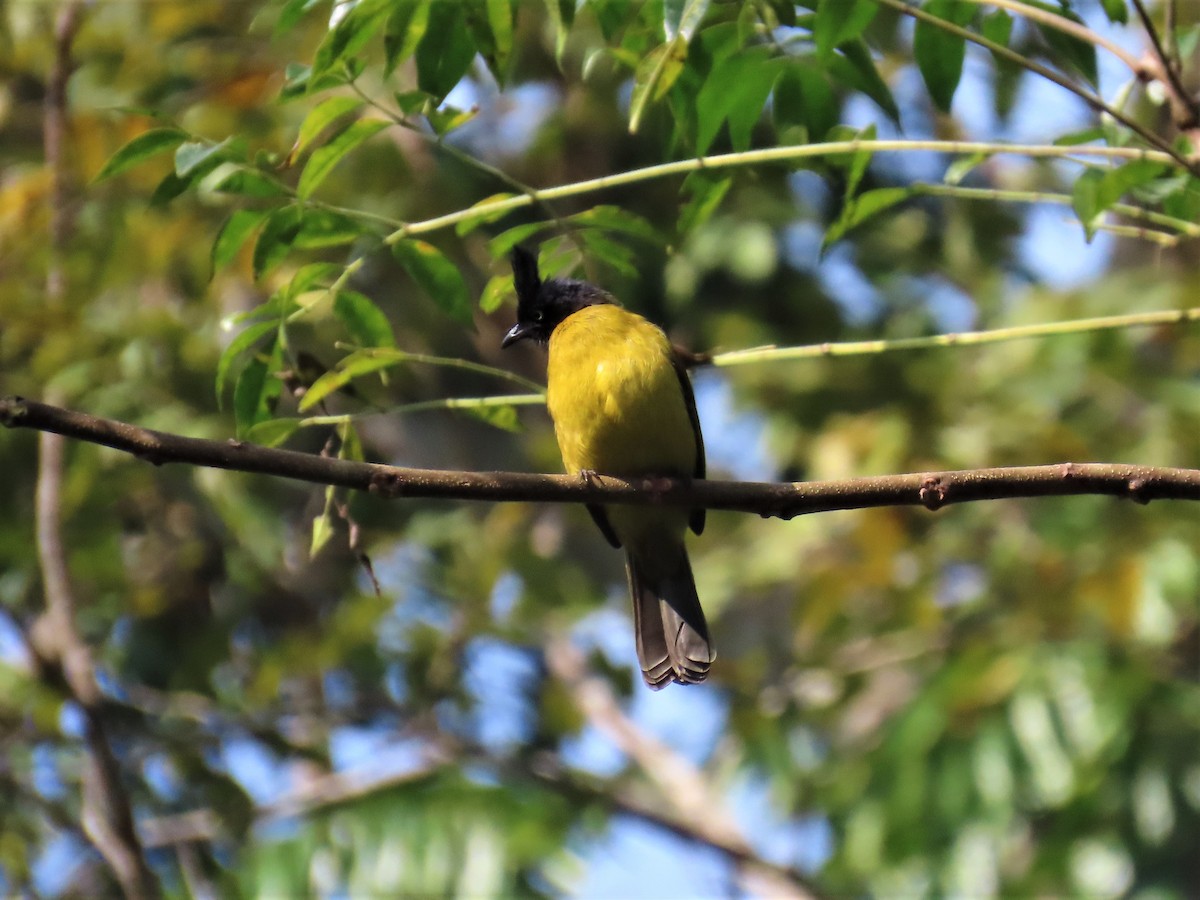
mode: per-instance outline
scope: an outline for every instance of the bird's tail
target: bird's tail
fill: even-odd
[[[645,682],[654,690],[661,689],[671,682],[698,683],[706,679],[715,654],[702,608],[700,604],[686,550],[681,538],[667,546],[657,545],[651,549],[627,547],[626,562],[634,616],[637,651]]]

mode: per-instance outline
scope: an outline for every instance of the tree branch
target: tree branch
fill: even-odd
[[[145,860],[134,828],[131,807],[107,734],[91,651],[75,625],[75,603],[62,540],[60,515],[62,478],[64,469],[64,436],[49,430],[41,433],[35,507],[37,552],[43,580],[46,611],[31,633],[31,644],[47,673],[61,669],[63,683],[84,714],[85,764],[82,771],[82,829],[111,868],[126,898],[151,898],[159,896],[158,885]],[[43,124],[43,148],[51,179],[51,218],[46,289],[48,306],[61,309],[66,297],[68,285],[65,256],[74,218],[66,154],[69,125],[67,85],[74,66],[71,50],[86,7],[82,0],[75,0],[62,8],[54,25],[55,55],[47,86]]]
[[[1200,122],[1200,107],[1183,83],[1179,60],[1170,53],[1164,45],[1142,0],[1133,0],[1133,5],[1151,44],[1149,59],[1143,68],[1145,77],[1154,78],[1162,84],[1166,94],[1174,125],[1196,145]]]
[[[583,479],[576,476],[418,469],[357,462],[288,450],[266,448],[234,440],[222,442],[165,433],[17,397],[0,397],[0,425],[52,432],[117,449],[156,464],[181,463],[282,477],[307,482],[365,491],[389,498],[683,506],[739,511],[786,519],[814,512],[886,506],[923,506],[932,511],[954,503],[984,500],[1092,494],[1124,497],[1143,504],[1158,499],[1200,500],[1200,470],[1123,464],[1075,463],[904,474],[818,482],[772,483],[606,476]]]
[[[1200,163],[1184,155],[1175,149],[1169,141],[1156,134],[1120,110],[1106,103],[1102,97],[1085,90],[1057,72],[1006,47],[933,14],[919,7],[910,6],[902,0],[873,0],[879,4],[938,28],[961,39],[983,47],[995,55],[1036,74],[1074,94],[1096,112],[1110,117],[1140,137],[1149,145],[1168,155],[1179,165],[1194,175],[1200,176]]]
[[[597,803],[613,813],[639,819],[689,841],[708,846],[726,855],[736,865],[759,878],[758,887],[769,885],[775,889],[758,892],[769,896],[820,897],[818,890],[800,871],[765,861],[742,840],[718,833],[703,821],[697,825],[656,808],[625,789],[591,784],[570,771],[555,754],[539,754],[529,761],[498,761],[451,740],[405,771],[380,774],[371,766],[326,774],[254,810],[254,823],[260,824],[313,815],[334,806],[350,804],[377,794],[417,784],[460,762],[471,760],[517,769],[516,775],[579,802]],[[230,836],[213,810],[204,808],[143,820],[139,825],[145,845],[158,849],[210,843]],[[790,890],[780,893],[785,884]]]
[[[657,815],[651,820],[681,836],[721,849],[737,863],[739,875],[751,893],[796,900],[815,900],[820,894],[799,872],[768,864],[754,851],[727,805],[698,767],[667,745],[644,731],[622,710],[607,681],[587,674],[581,652],[561,635],[551,640],[546,649],[547,668],[564,684],[587,720],[630,756],[656,787],[661,801],[674,808],[675,816]],[[627,813],[647,818],[645,805],[610,796],[608,801]]]

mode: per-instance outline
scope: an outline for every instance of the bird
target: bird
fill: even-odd
[[[600,475],[704,479],[706,465],[703,439],[692,387],[685,366],[663,330],[638,314],[625,310],[609,292],[583,280],[540,277],[536,255],[523,246],[512,249],[511,262],[517,299],[517,321],[500,343],[503,349],[527,339],[547,347],[547,404],[566,471],[589,480]],[[590,504],[586,507],[609,544],[624,551],[635,626],[636,650],[645,683],[656,691],[672,683],[693,684],[705,681],[716,653],[697,593],[685,542],[688,527],[699,536],[705,525],[705,509]]]

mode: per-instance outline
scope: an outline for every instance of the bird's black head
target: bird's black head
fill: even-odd
[[[555,327],[572,314],[588,306],[615,302],[611,295],[597,287],[586,282],[566,279],[549,279],[543,282],[538,273],[536,254],[518,245],[513,251],[511,259],[518,302],[517,322],[504,338],[501,345],[504,349],[524,339],[532,339],[542,343],[547,342]]]

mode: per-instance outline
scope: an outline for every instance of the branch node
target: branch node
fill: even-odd
[[[931,511],[937,511],[945,504],[947,496],[947,489],[940,476],[930,475],[923,479],[919,492],[919,497],[922,504]]]
[[[226,441],[228,447],[234,450],[244,450],[247,446],[247,442],[235,438],[231,438]]]
[[[652,496],[656,504],[661,504],[663,498],[665,494],[669,493],[674,484],[674,479],[667,476],[652,476],[643,480],[640,487]]]
[[[373,494],[379,495],[389,499],[401,496],[403,489],[403,482],[398,473],[387,471],[377,471],[371,477],[368,486],[368,491]]]
[[[1145,478],[1139,477],[1134,477],[1127,483],[1127,488],[1130,499],[1141,505],[1147,505],[1152,499],[1149,492],[1150,484]]]
[[[1068,480],[1076,476],[1075,465],[1069,462],[1062,464],[1061,471],[1063,479]]]
[[[27,410],[25,398],[18,396],[0,398],[0,423],[8,427],[17,427],[22,419],[27,415]]]

